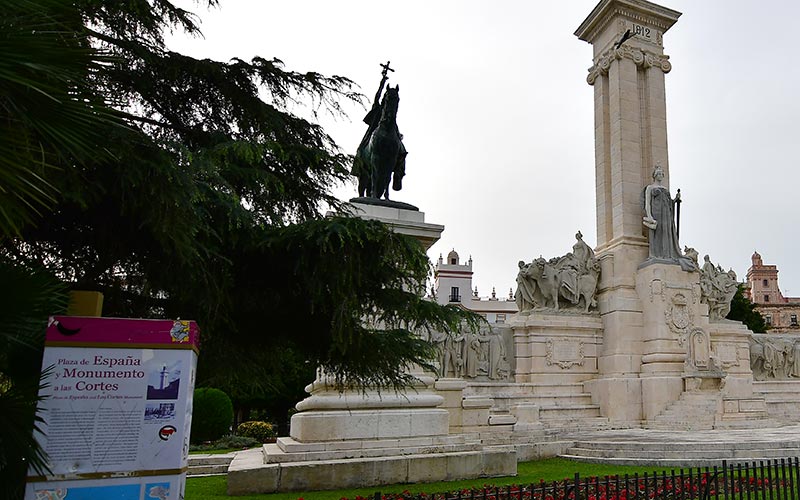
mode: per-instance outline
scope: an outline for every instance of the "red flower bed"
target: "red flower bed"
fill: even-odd
[[[577,484],[571,479],[540,484],[497,486],[487,484],[480,488],[431,493],[412,493],[407,490],[400,493],[377,494],[367,497],[344,498],[340,500],[530,500],[690,500],[715,497],[716,495],[764,492],[776,488],[799,487],[800,481],[792,480],[791,469],[788,480],[778,479],[778,470],[775,478],[764,477],[764,469],[752,476],[741,475],[731,467],[725,475],[722,470],[715,472],[701,472],[697,470],[694,474],[646,475],[624,476],[579,478]]]

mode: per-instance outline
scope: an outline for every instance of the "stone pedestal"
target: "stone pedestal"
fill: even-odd
[[[517,314],[510,319],[509,324],[513,330],[515,359],[516,361],[515,382],[553,385],[581,383],[595,377],[598,372],[597,360],[599,347],[602,341],[602,322],[598,314],[577,314],[534,311],[528,314]]]
[[[712,355],[715,361],[715,365],[726,372],[726,381],[723,390],[726,397],[741,397],[748,398],[753,396],[753,375],[750,364],[750,340],[752,333],[745,325],[738,321],[723,320],[723,321],[710,323],[708,328],[712,343]]]
[[[292,415],[290,437],[299,443],[310,443],[324,441],[368,439],[373,440],[447,435],[449,430],[449,418],[447,410],[437,408],[444,402],[444,398],[428,390],[433,383],[433,379],[420,374],[418,383],[412,388],[398,393],[390,389],[340,392],[324,380],[318,380],[305,388],[312,395],[297,404],[298,413]]]
[[[595,428],[608,422],[601,414],[598,403],[588,389],[598,374],[598,355],[602,342],[602,320],[597,313],[556,312],[551,310],[533,311],[514,315],[509,321],[514,337],[514,349],[516,361],[515,382],[495,387],[495,411],[507,411],[517,419],[513,429],[517,432],[537,432],[544,428],[567,431]]]
[[[464,415],[462,409],[463,391],[467,384],[465,380],[458,378],[439,378],[435,383],[434,387],[437,394],[443,398],[443,403],[440,407],[448,411],[449,417],[449,433],[456,434],[462,432],[464,421]]]
[[[246,454],[237,455],[229,469],[228,494],[264,493],[279,491],[303,491],[462,479],[516,474],[516,454],[512,446],[486,447],[465,433],[450,434],[451,413],[439,405],[460,405],[464,410],[454,418],[461,420],[459,430],[475,426],[488,427],[488,413],[491,402],[482,405],[477,414],[461,401],[460,394],[464,387],[457,384],[443,384],[442,388],[454,397],[446,398],[433,392],[433,378],[415,372],[419,383],[407,390],[396,392],[390,389],[339,392],[322,377],[306,388],[312,394],[296,406],[301,411],[292,417],[290,437],[279,438],[276,443],[264,445],[260,459]]]
[[[636,286],[642,308],[643,325],[642,332],[642,362],[640,376],[642,380],[642,415],[644,420],[650,420],[663,411],[671,402],[676,401],[684,390],[684,374],[691,333],[708,321],[701,315],[699,273],[683,271],[679,265],[655,263],[639,268],[636,277]],[[706,344],[705,347],[710,354],[710,345]]]
[[[414,237],[420,241],[426,251],[437,241],[439,240],[444,229],[444,225],[426,223],[424,212],[395,207],[351,202],[350,205],[353,209],[353,213],[360,218],[371,220],[377,220],[391,227],[394,232]]]

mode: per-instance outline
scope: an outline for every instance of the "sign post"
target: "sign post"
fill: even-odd
[[[40,394],[43,398],[40,407],[45,422],[37,438],[49,457],[50,473],[46,476],[28,475],[25,500],[115,499],[134,500],[148,499],[169,500],[183,499],[189,446],[193,395],[198,349],[198,329],[193,321],[126,319],[64,316],[51,318],[48,326],[42,368],[51,372]]]

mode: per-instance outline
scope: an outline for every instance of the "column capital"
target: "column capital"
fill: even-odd
[[[661,69],[665,73],[669,73],[672,68],[668,55],[651,53],[651,52],[637,48],[624,45],[618,48],[610,48],[596,57],[594,65],[588,69],[587,82],[590,86],[594,84],[598,76],[606,75],[613,62],[625,58],[632,60],[637,66],[645,69],[653,67]]]

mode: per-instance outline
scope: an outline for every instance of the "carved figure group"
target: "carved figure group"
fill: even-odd
[[[765,335],[753,335],[750,340],[750,362],[754,380],[783,379],[800,378],[800,339],[787,337],[777,337],[769,338]]]
[[[515,297],[519,311],[524,312],[536,309],[552,309],[557,311],[563,308],[582,309],[584,313],[597,306],[596,299],[597,286],[600,274],[600,267],[592,249],[583,240],[580,230],[576,235],[576,242],[572,251],[563,256],[546,260],[540,257],[527,264],[523,261],[519,261],[519,269],[517,277],[517,290]]]
[[[705,254],[704,259],[704,263],[700,271],[701,303],[708,304],[710,321],[719,321],[725,318],[730,311],[731,302],[738,288],[738,283],[736,275],[732,269],[726,272],[719,266],[714,266],[711,262],[709,256]]]
[[[434,333],[432,339],[438,349],[439,377],[472,378],[486,377],[491,380],[506,380],[510,378],[511,372],[506,346],[502,336],[489,327],[478,332],[470,331],[453,336],[442,333]]]

